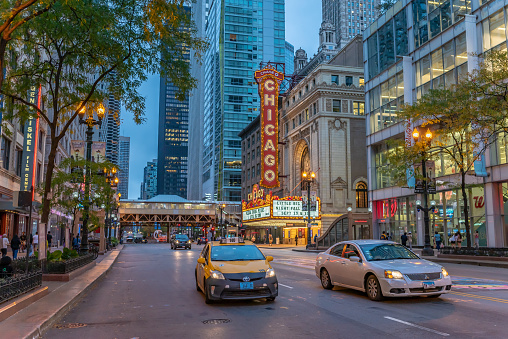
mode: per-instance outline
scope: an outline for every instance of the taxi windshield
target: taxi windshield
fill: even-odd
[[[419,259],[419,257],[405,247],[399,244],[389,243],[387,244],[372,244],[360,245],[363,252],[367,261],[393,260],[398,259]]]
[[[264,260],[265,258],[261,252],[256,246],[252,245],[241,245],[237,246],[231,245],[227,245],[223,246],[216,246],[212,247],[211,254],[211,261],[241,261],[260,260]]]
[[[176,235],[175,238],[177,240],[182,240],[186,241],[189,240],[188,236],[187,235],[183,235],[179,234],[180,235]]]

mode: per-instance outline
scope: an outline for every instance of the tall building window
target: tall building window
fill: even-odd
[[[337,84],[338,86],[339,82],[339,78],[338,75],[332,75],[331,78],[331,82]]]
[[[359,182],[356,186],[356,207],[359,208],[366,208],[368,207],[367,188],[367,184],[363,182]]]
[[[346,84],[347,86],[351,86],[353,83],[353,77],[351,76],[346,76]]]
[[[341,100],[333,100],[333,104],[332,109],[333,112],[341,112]]]
[[[363,115],[365,114],[364,110],[364,106],[365,106],[364,102],[353,102],[353,111],[354,115]]]
[[[11,141],[8,139],[4,137],[2,137],[1,146],[1,155],[2,165],[4,169],[9,170],[9,158]]]

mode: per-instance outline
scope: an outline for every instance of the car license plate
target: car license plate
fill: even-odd
[[[435,287],[435,283],[433,282],[423,282],[423,288],[426,289],[434,288]]]
[[[254,288],[253,286],[253,282],[241,282],[240,285],[240,289],[244,290],[248,289],[252,289]]]

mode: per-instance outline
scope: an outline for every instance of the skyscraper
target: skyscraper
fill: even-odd
[[[294,72],[294,58],[295,54],[294,47],[290,42],[285,41],[285,74],[288,75],[292,75]]]
[[[121,199],[128,199],[128,194],[129,172],[130,147],[130,137],[120,136],[119,139],[119,162],[118,167],[119,165],[118,179],[119,177],[118,192],[122,194]]]
[[[192,200],[200,200],[204,198],[203,192],[202,179],[203,161],[202,157],[203,133],[203,118],[204,76],[204,66],[195,58],[191,58],[191,75],[198,80],[198,86],[191,91],[189,102],[189,125],[188,150],[188,159],[192,166],[188,170],[187,193],[187,199]],[[192,18],[196,26],[196,35],[201,38],[205,38],[205,26],[208,14],[208,4],[209,0],[197,0],[192,6]]]
[[[322,20],[329,22],[335,27],[335,36],[338,50],[342,49],[356,35],[361,34],[376,19],[379,14],[376,8],[380,4],[380,0],[372,0],[366,1],[356,0],[349,1],[337,0],[322,0]]]
[[[210,44],[204,58],[203,91],[203,107],[201,115],[203,130],[200,136],[202,144],[202,165],[200,178],[195,181],[189,182],[189,186],[202,185],[201,198],[234,201],[241,201],[241,140],[238,133],[250,123],[259,113],[259,97],[253,75],[261,62],[285,62],[285,33],[284,0],[244,1],[223,1],[212,1],[208,7],[208,13],[205,29],[205,34]],[[206,0],[195,4],[203,6],[193,12],[206,11]],[[190,166],[189,171],[201,171],[195,166]],[[196,149],[192,148],[191,153]]]
[[[141,184],[140,199],[147,200],[152,198],[157,195],[157,159],[152,160],[154,161],[147,162],[147,166],[145,166],[144,171],[143,181]]]

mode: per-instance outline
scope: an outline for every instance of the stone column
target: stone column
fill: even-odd
[[[99,250],[99,254],[104,254],[106,249],[105,236],[105,227],[100,227],[100,235]]]
[[[504,239],[502,238],[503,232],[503,223],[502,214],[504,214],[504,207],[502,203],[503,200],[501,184],[489,182],[484,185],[485,205],[486,232],[487,240],[487,247],[504,247]]]

